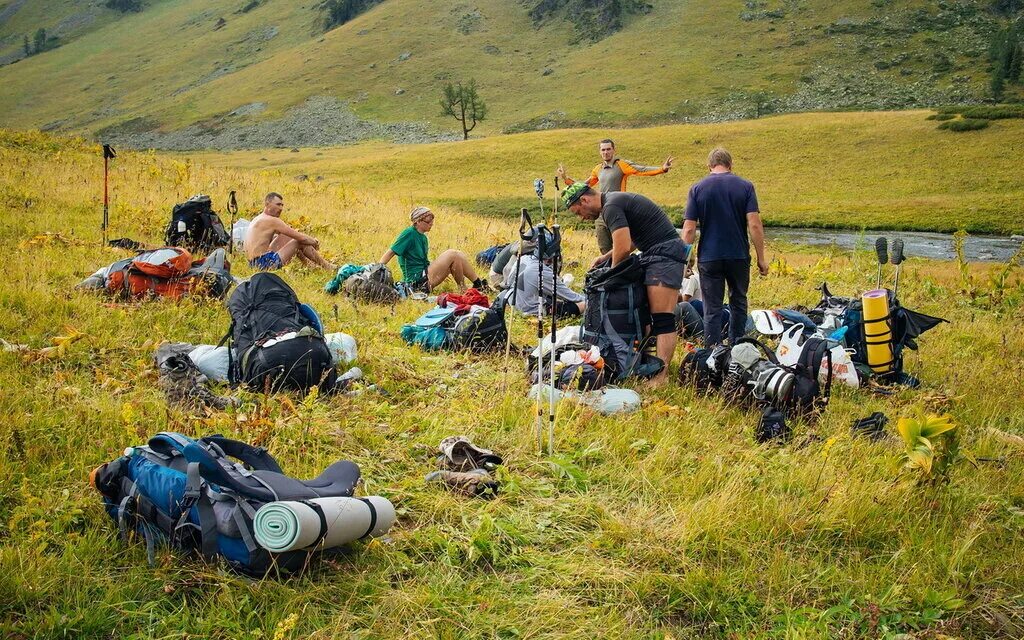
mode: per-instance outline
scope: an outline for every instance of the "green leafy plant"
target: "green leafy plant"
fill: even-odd
[[[918,411],[917,415],[898,419],[897,430],[904,443],[904,468],[918,475],[918,483],[935,485],[948,481],[951,468],[960,456],[957,435],[957,426],[948,414],[939,416]]]

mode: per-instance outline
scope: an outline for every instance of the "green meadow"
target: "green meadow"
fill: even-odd
[[[168,407],[156,385],[151,355],[161,340],[215,343],[229,327],[224,303],[213,301],[122,303],[72,289],[79,279],[126,254],[100,245],[101,165],[97,145],[43,134],[0,131],[0,195],[5,212],[0,234],[0,339],[26,349],[0,351],[0,633],[3,637],[318,638],[1021,638],[1024,630],[1024,399],[1020,393],[1024,287],[1015,264],[967,265],[910,258],[900,278],[900,296],[907,307],[951,320],[923,337],[905,365],[924,385],[885,396],[866,389],[838,388],[819,422],[798,422],[786,445],[759,446],[751,435],[758,416],[674,383],[654,392],[639,387],[644,407],[630,416],[601,416],[568,401],[558,407],[556,452],[551,457],[534,451],[528,384],[517,359],[425,352],[404,346],[398,330],[430,307],[415,300],[384,308],[324,294],[328,274],[290,265],[282,275],[323,317],[329,330],[355,335],[365,376],[379,387],[351,397],[319,398],[242,392],[238,410],[197,414]],[[172,204],[198,192],[211,193],[220,206],[228,190],[238,190],[244,215],[252,216],[269,189],[286,194],[285,219],[319,238],[333,260],[358,263],[374,261],[399,231],[415,202],[446,198],[430,238],[433,253],[452,246],[472,253],[514,233],[514,216],[482,216],[469,205],[488,197],[528,202],[531,181],[565,160],[577,176],[594,162],[593,131],[561,131],[417,148],[383,146],[184,157],[125,151],[112,164],[112,234],[158,244]],[[791,116],[716,127],[675,127],[622,132],[620,145],[630,157],[653,161],[674,152],[679,166],[672,173],[635,184],[667,204],[680,206],[709,146],[724,142],[736,153],[738,171],[755,179],[772,223],[876,225],[1008,231],[1021,228],[1020,187],[1013,160],[1023,129],[1013,120],[968,135],[937,132],[921,113]],[[365,494],[385,495],[398,508],[399,521],[387,537],[328,556],[298,577],[253,580],[161,550],[150,568],[142,543],[124,544],[86,479],[91,469],[167,428],[192,435],[219,433],[264,445],[295,475],[308,478],[342,457],[361,465]],[[876,264],[868,251],[813,253],[769,241],[772,274],[753,283],[751,306],[814,305],[823,279],[840,295],[873,288]],[[850,421],[878,410],[895,422],[919,409],[952,417],[962,450],[944,483],[930,484],[905,466],[899,439],[874,443],[851,434]],[[501,494],[493,501],[463,499],[423,483],[440,438],[461,433],[505,456]],[[585,228],[566,229],[566,259],[578,282],[597,247]],[[536,330],[523,318],[510,320],[514,342],[529,345]],[[232,273],[245,278],[252,270],[236,255]]]

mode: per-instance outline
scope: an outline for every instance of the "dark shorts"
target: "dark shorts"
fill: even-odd
[[[283,267],[283,263],[278,253],[273,251],[269,251],[249,261],[251,267],[264,271],[269,271],[278,269]]]
[[[429,282],[428,273],[426,268],[418,280],[410,281],[408,283],[411,289],[415,292],[420,292],[428,294],[430,293],[431,289]]]
[[[674,239],[654,246],[641,254],[640,263],[644,266],[645,272],[644,285],[649,286],[660,286],[677,289],[682,286],[686,258],[688,251],[687,245],[680,239]]]

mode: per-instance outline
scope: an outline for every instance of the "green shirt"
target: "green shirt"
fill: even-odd
[[[421,280],[429,264],[428,253],[428,239],[426,235],[420,232],[415,227],[411,226],[401,232],[390,248],[398,257],[400,267],[403,274],[403,280],[407,282],[415,282]]]

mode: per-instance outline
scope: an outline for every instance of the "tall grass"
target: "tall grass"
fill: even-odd
[[[530,404],[520,363],[512,362],[506,379],[502,357],[426,353],[401,345],[398,330],[428,308],[413,301],[390,308],[354,304],[321,292],[326,274],[289,266],[283,277],[324,316],[328,329],[355,334],[365,374],[385,391],[308,403],[246,394],[238,411],[195,415],[167,408],[155,384],[150,355],[161,339],[213,343],[228,328],[222,304],[198,301],[119,304],[71,288],[81,277],[125,254],[99,246],[100,155],[90,145],[32,134],[1,133],[0,192],[7,211],[0,232],[0,338],[39,349],[72,327],[86,334],[57,357],[27,362],[17,353],[0,351],[0,633],[6,637],[154,637],[729,638],[1020,637],[1024,630],[1024,474],[1016,436],[1024,435],[1019,304],[990,308],[958,293],[959,275],[954,265],[909,259],[900,282],[905,305],[953,320],[926,335],[906,366],[925,381],[923,389],[886,396],[840,388],[819,424],[798,423],[792,445],[761,447],[751,439],[755,416],[675,385],[644,395],[641,412],[605,418],[569,404],[560,405],[556,455],[548,460],[533,452]],[[338,458],[354,459],[364,471],[366,493],[384,494],[398,506],[399,523],[388,537],[334,554],[298,578],[252,581],[162,552],[152,569],[141,546],[122,544],[85,478],[90,469],[163,428],[198,434],[217,432],[268,446],[289,472],[307,478]],[[126,152],[113,163],[113,234],[157,243],[171,204],[195,193],[238,189],[250,214],[268,189],[285,193],[286,217],[318,236],[336,261],[372,261],[402,227],[411,203],[400,186],[370,190],[290,179],[291,172],[218,169],[172,157]],[[961,449],[975,461],[954,467],[950,484],[925,499],[901,470],[898,442],[873,443],[850,436],[850,420],[881,409],[893,420],[915,404],[950,414],[960,427]],[[753,306],[813,304],[822,277],[836,293],[854,294],[873,283],[874,263],[866,252],[818,255],[771,244],[770,254],[789,267],[753,284]],[[504,455],[503,492],[492,502],[462,499],[423,484],[438,440],[459,432]],[[474,250],[511,233],[513,225],[440,207],[431,246]],[[595,249],[591,233],[569,230],[565,244],[569,259],[584,264]],[[530,324],[516,318],[511,325],[516,343],[530,343]],[[983,283],[993,267],[966,267]],[[1011,272],[1006,287],[1019,293],[1019,277]],[[242,260],[234,260],[235,275],[251,273]]]

